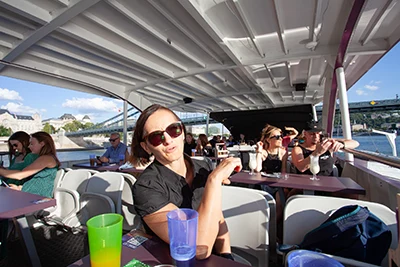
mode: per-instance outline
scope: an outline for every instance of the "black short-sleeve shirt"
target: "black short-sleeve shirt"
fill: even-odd
[[[134,185],[132,188],[136,212],[142,217],[155,212],[169,203],[173,204],[180,208],[189,208],[197,210],[199,205],[200,204],[207,178],[211,171],[211,167],[206,161],[196,160],[192,160],[188,157],[185,156],[185,160],[189,160],[193,164],[194,176],[191,189],[184,178],[155,160],[151,165],[148,166]]]

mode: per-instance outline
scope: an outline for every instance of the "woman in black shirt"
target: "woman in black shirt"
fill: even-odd
[[[144,171],[133,187],[133,192],[135,208],[147,227],[165,242],[169,243],[168,226],[166,214],[170,211],[179,208],[190,208],[195,209],[199,212],[196,258],[201,259],[209,257],[212,251],[223,256],[231,258],[231,252],[229,234],[225,220],[222,213],[222,184],[230,184],[229,177],[237,165],[241,168],[240,158],[229,158],[221,162],[213,172],[206,162],[193,160],[189,157],[185,156],[183,152],[184,142],[184,126],[177,116],[170,110],[160,105],[152,105],[143,111],[136,124],[133,140],[135,146],[139,146],[149,154],[153,154],[155,158],[154,162]]]
[[[285,147],[282,146],[282,141],[284,137],[281,129],[271,125],[267,124],[262,131],[262,135],[261,140],[257,144],[256,153],[257,165],[256,170],[257,172],[261,171],[269,173],[278,172],[286,172],[286,165],[288,154]],[[292,133],[288,137],[291,141],[298,134],[297,130],[291,127],[286,127],[284,128]]]
[[[184,153],[190,156],[194,156],[192,154],[192,150],[195,149],[196,149],[196,143],[192,134],[193,133],[188,132],[186,135],[184,146]]]

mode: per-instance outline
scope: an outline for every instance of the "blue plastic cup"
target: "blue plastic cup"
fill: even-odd
[[[318,267],[316,266],[331,267],[344,267],[341,263],[332,258],[326,256],[320,253],[306,250],[297,250],[290,252],[287,257],[287,259],[288,267],[296,267],[313,266]]]
[[[170,251],[172,258],[177,261],[182,262],[189,261],[195,257],[196,253],[197,230],[198,222],[198,212],[194,210],[190,209],[177,209],[171,211],[167,213],[168,223],[168,232],[170,243]]]

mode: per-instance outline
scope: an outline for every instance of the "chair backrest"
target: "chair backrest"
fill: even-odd
[[[268,266],[270,249],[269,245],[270,235],[276,235],[270,232],[271,214],[275,215],[275,202],[272,197],[267,192],[245,188],[232,186],[222,186],[222,209],[229,231],[232,251],[247,260],[254,266]],[[272,209],[267,203],[271,200]],[[275,227],[273,222],[273,231]]]
[[[55,181],[54,179],[53,195],[55,190],[55,189],[61,186],[62,181],[64,177],[65,171],[63,169],[59,169],[56,174]]]
[[[288,199],[285,207],[284,216],[284,221],[283,244],[300,244],[305,234],[322,224],[331,214],[339,208],[348,205],[359,205],[363,207],[366,207],[386,224],[392,233],[392,239],[391,248],[396,248],[398,241],[397,233],[396,214],[387,207],[381,204],[377,203],[357,200],[344,198],[340,198],[317,196],[296,195]],[[386,258],[381,263],[387,263]]]
[[[205,161],[209,166],[211,170],[215,169],[216,167],[216,163],[213,162],[210,158],[203,156],[192,156],[191,158],[193,159]]]
[[[81,195],[80,201],[81,209],[79,215],[79,221],[81,225],[86,225],[86,222],[91,218],[98,215],[108,213],[115,213],[115,206],[113,200],[109,197],[101,194],[89,192],[86,192]]]
[[[87,182],[92,175],[90,171],[90,170],[83,169],[80,169],[76,170],[71,170],[65,173],[62,181],[60,187],[71,190],[77,191],[80,195],[86,191]]]
[[[65,173],[59,181],[59,185],[55,188],[54,193],[54,197],[57,201],[57,205],[55,209],[51,211],[49,217],[56,218],[65,224],[71,226],[75,226],[79,225],[79,221],[77,217],[77,213],[80,208],[80,196],[85,192],[88,179],[91,177],[91,173],[87,170],[71,170]],[[63,169],[60,173],[64,173]]]
[[[86,191],[90,193],[95,193],[107,196],[114,202],[115,208],[116,213],[121,214],[122,204],[122,194],[124,183],[124,179],[121,173],[113,172],[100,172],[90,177],[90,178],[87,184]]]
[[[337,177],[339,177],[339,172],[337,167],[334,163],[333,165],[332,170],[332,176]]]
[[[92,169],[86,169],[82,168],[80,169],[71,169],[74,170],[82,170],[90,172],[92,176],[93,175],[99,173],[99,171]]]
[[[124,230],[131,230],[131,229],[140,227],[141,223],[141,219],[140,218],[136,213],[134,206],[134,202],[132,190],[133,185],[136,181],[136,179],[133,175],[126,173],[121,173],[124,179],[124,184],[122,194],[122,215],[124,216],[123,227]]]

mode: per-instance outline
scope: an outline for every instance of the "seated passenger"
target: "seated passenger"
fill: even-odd
[[[184,146],[184,153],[190,156],[192,156],[192,149],[196,149],[196,142],[192,134],[193,133],[188,132],[186,135]]]
[[[247,143],[245,139],[245,135],[241,133],[240,136],[240,138],[238,142],[239,145],[246,145]]]
[[[232,135],[230,135],[227,141],[227,147],[234,147],[232,146],[237,145],[237,143],[234,139]]]
[[[345,147],[348,148],[355,148],[360,144],[354,140],[327,138],[321,141],[321,135],[323,130],[318,122],[308,122],[304,129],[303,134],[304,142],[293,148],[292,153],[292,162],[296,168],[297,173],[302,174],[308,174],[313,175],[309,169],[310,165],[310,154],[319,158],[320,172],[316,175],[329,176],[333,176],[333,166],[334,162],[333,153]]]
[[[8,140],[9,154],[9,160],[10,164],[8,169],[13,170],[21,170],[23,169],[37,159],[38,155],[37,154],[33,154],[29,148],[30,139],[30,135],[27,133],[22,131],[18,131],[11,135]],[[20,180],[10,179],[5,179],[5,182],[9,184],[22,185],[27,179]]]
[[[120,155],[124,155],[124,158],[123,163],[125,163],[129,156],[126,145],[120,141],[120,134],[116,132],[111,134],[109,140],[111,144],[111,146],[107,148],[107,149],[103,155],[96,161],[99,163],[119,163],[120,161]]]
[[[51,136],[45,132],[37,132],[31,135],[29,147],[33,153],[38,155],[38,158],[32,163],[22,170],[14,170],[0,169],[0,176],[20,180],[27,178],[30,179],[22,185],[10,184],[10,187],[14,189],[40,195],[46,197],[52,197],[53,193],[54,182],[60,163],[56,156],[56,151],[54,142]]]
[[[197,142],[196,150],[196,154],[208,157],[210,157],[214,156],[213,152],[213,148],[211,144],[210,144],[206,135],[204,134],[200,134],[198,139]]]
[[[133,192],[135,208],[144,221],[146,229],[151,231],[163,240],[169,244],[167,215],[169,211],[179,208],[189,208],[197,210],[199,214],[196,257],[200,259],[208,258],[212,251],[217,254],[232,259],[229,234],[226,223],[221,210],[222,184],[230,184],[229,177],[237,165],[241,168],[240,158],[228,158],[220,163],[215,170],[211,171],[210,167],[205,161],[192,159],[183,153],[184,141],[184,126],[178,117],[171,110],[159,105],[152,105],[143,111],[136,124],[133,141],[135,142],[134,146],[139,146],[149,154],[154,155],[155,159],[153,163],[145,169],[133,187]]]
[[[267,124],[265,128],[262,130],[262,134],[261,141],[257,142],[256,154],[257,164],[256,171],[259,172],[261,171],[269,173],[278,172],[286,172],[286,165],[288,154],[286,150],[282,145],[282,130],[274,126]],[[289,136],[290,140],[294,139],[298,134],[297,130],[291,127],[285,127],[286,130],[291,132]]]

